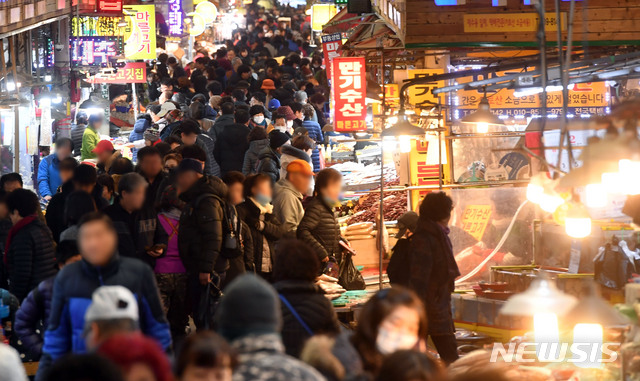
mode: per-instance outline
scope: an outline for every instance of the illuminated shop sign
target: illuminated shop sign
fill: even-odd
[[[109,59],[122,55],[124,51],[123,46],[122,38],[118,37],[72,37],[70,40],[70,50],[71,60],[74,65],[91,66],[105,66],[109,63]]]
[[[109,13],[121,13],[123,8],[123,0],[98,0],[96,9],[98,12]]]
[[[467,0],[435,0],[435,5],[440,6],[446,6],[465,5],[467,4]],[[492,6],[496,7],[503,6],[507,6],[507,0],[486,0],[487,4],[490,2]],[[523,0],[523,5],[532,5],[532,0]],[[569,0],[561,0],[564,1],[571,1]],[[583,1],[581,0],[574,0],[577,1]]]
[[[169,8],[168,21],[169,35],[174,36],[181,36],[183,33],[183,16],[182,9],[181,0],[169,0]]]
[[[106,74],[99,73],[87,80],[87,82],[92,83],[118,84],[141,83],[146,83],[146,64],[143,62],[131,62],[133,63],[128,63],[123,67],[117,69],[114,73]]]
[[[119,27],[118,24],[121,18],[117,17],[110,17],[102,16],[98,17],[85,16],[71,18],[71,35],[74,37],[107,36],[120,36],[124,38],[126,27]]]
[[[128,25],[125,31],[125,57],[130,60],[156,59],[156,39],[155,16],[155,5],[129,5],[124,7],[124,12],[127,17]]]
[[[366,109],[365,100],[366,94],[365,63],[364,57],[337,57],[333,59],[333,68],[332,72],[333,76],[332,87],[333,94],[335,130],[337,132],[345,132],[366,131],[366,126],[365,120],[366,114]]]

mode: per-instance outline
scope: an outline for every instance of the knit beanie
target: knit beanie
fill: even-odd
[[[275,150],[276,149],[287,143],[290,139],[289,135],[287,135],[287,134],[277,130],[274,130],[270,132],[268,136],[270,141],[270,147]]]
[[[282,326],[282,318],[279,300],[276,292],[270,284],[255,275],[247,274],[237,278],[225,289],[225,293],[218,307],[216,318],[219,333],[229,341],[253,334],[269,334],[280,333]]]

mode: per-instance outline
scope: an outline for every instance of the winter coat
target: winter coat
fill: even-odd
[[[287,280],[277,282],[273,285],[277,292],[289,302],[314,335],[325,334],[332,336],[340,332],[340,328],[335,311],[331,303],[325,296],[323,291],[313,283],[303,281]],[[281,335],[288,355],[299,357],[305,343],[310,336],[285,303],[280,303],[283,321],[283,327]]]
[[[46,330],[51,309],[51,303],[53,295],[53,286],[55,277],[51,277],[41,282],[34,290],[32,290],[22,303],[16,314],[14,328],[15,332],[25,348],[37,359],[41,357],[42,351],[44,332]]]
[[[259,160],[258,165],[256,169],[257,173],[265,174],[271,177],[273,183],[277,182],[280,178],[280,171],[281,165],[280,158],[280,154],[278,153],[269,146],[266,146],[260,153],[258,159]]]
[[[292,357],[285,354],[284,346],[278,334],[249,335],[235,340],[230,343],[231,346],[238,355],[239,365],[234,370],[233,381],[287,381],[291,380],[304,381],[324,381],[325,379],[320,373],[310,366]]]
[[[47,156],[41,160],[38,169],[37,179],[38,187],[38,191],[41,197],[52,196],[56,193],[58,188],[62,183],[59,172],[59,165],[60,161],[58,158],[56,152]]]
[[[133,142],[144,139],[144,132],[151,126],[151,122],[145,118],[138,118],[135,122],[133,129],[129,136],[129,142],[133,143]]]
[[[225,272],[227,265],[227,261],[219,255],[221,250],[223,235],[222,223],[223,217],[223,201],[226,197],[227,189],[225,184],[218,178],[204,176],[190,188],[179,196],[187,204],[183,209],[180,221],[178,241],[180,256],[187,271],[192,274],[218,272]],[[202,197],[202,195],[211,195]]]
[[[249,147],[247,139],[250,129],[248,126],[241,124],[232,124],[225,127],[217,137],[213,154],[214,158],[220,167],[221,174],[224,175],[231,171],[236,171],[241,172],[243,168],[244,157]]]
[[[91,127],[87,127],[84,131],[83,134],[81,152],[81,159],[83,160],[96,158],[96,154],[92,152],[95,148],[100,140],[99,134]]]
[[[287,168],[290,163],[295,160],[302,160],[309,163],[313,169],[313,164],[311,159],[307,153],[289,144],[285,144],[287,145],[282,146],[280,160],[281,165],[280,172],[280,179],[286,178],[287,172]]]
[[[260,140],[254,140],[249,143],[249,147],[245,153],[243,165],[242,173],[246,176],[257,173],[258,160],[260,152],[268,147],[269,147],[269,139],[264,139]]]
[[[129,257],[138,259],[146,263],[153,269],[155,262],[154,258],[147,254],[145,248],[158,244],[167,244],[167,237],[163,232],[162,228],[157,225],[157,216],[152,228],[154,240],[148,242],[148,229],[152,229],[148,226],[148,221],[142,219],[139,210],[132,213],[127,212],[120,204],[120,200],[116,200],[113,205],[108,206],[103,212],[112,220],[118,236],[118,252],[124,257]]]
[[[317,145],[323,144],[324,139],[322,131],[322,126],[316,122],[306,120],[302,122],[302,127],[306,128],[309,133],[309,137],[314,140]],[[313,163],[313,169],[316,173],[321,170],[320,165],[320,160],[319,151],[318,147],[314,148],[311,156]]]
[[[283,233],[286,238],[295,238],[297,229],[304,215],[304,209],[302,203],[304,197],[302,193],[295,189],[292,183],[282,177],[276,184],[274,188],[274,196],[273,200],[274,212],[275,215],[280,217],[283,224]]]
[[[283,233],[282,225],[279,219],[273,213],[261,213],[261,210],[252,199],[248,199],[237,206],[238,214],[241,219],[248,225],[250,232],[254,251],[253,255],[256,272],[267,272],[262,269],[268,267],[272,269],[274,260],[275,246],[275,242],[282,237]],[[270,264],[264,264],[269,266],[263,267],[264,252],[263,251],[265,238],[269,248],[269,254]],[[259,231],[259,226],[262,219],[264,223],[264,229]]]
[[[76,157],[81,155],[81,150],[83,138],[84,130],[86,129],[86,125],[82,124],[76,124],[71,130],[71,137],[73,145],[73,156]]]
[[[207,133],[215,142],[218,136],[224,129],[227,126],[235,124],[235,119],[234,115],[227,115],[221,114],[223,115],[219,115],[212,127]]]
[[[309,245],[316,253],[321,261],[328,257],[340,254],[340,229],[333,209],[329,206],[319,197],[314,197],[306,207],[304,216],[299,225],[297,231],[297,237]]]
[[[24,226],[15,233],[12,238],[6,253],[6,262],[8,271],[9,287],[9,291],[17,297],[21,303],[32,289],[38,286],[38,284],[46,279],[55,275],[57,271],[56,264],[54,242],[50,231],[42,220],[36,217],[33,221]]]
[[[251,232],[247,224],[240,220],[238,221],[242,224],[241,229],[241,236],[243,244],[243,255],[238,257],[229,259],[229,268],[227,269],[223,284],[223,288],[231,283],[236,277],[246,273],[255,273],[254,250]]]
[[[212,138],[205,134],[199,134],[195,144],[197,145],[205,151],[207,155],[207,159],[204,168],[205,174],[212,176],[220,177],[220,169],[219,165],[215,160],[213,156],[213,151],[215,147],[215,142]]]
[[[418,223],[417,229],[411,240],[411,270],[409,288],[413,290],[424,303],[426,307],[429,326],[429,335],[454,334],[454,329],[451,308],[451,293],[455,290],[454,282],[456,277],[460,275],[447,234],[441,226],[435,222],[421,218]]]
[[[92,294],[98,287],[118,285],[128,288],[137,298],[140,328],[143,334],[156,340],[165,351],[171,347],[171,336],[169,326],[163,312],[155,277],[151,269],[143,263],[135,259],[121,257],[115,252],[108,264],[98,268],[83,260],[65,266],[54,281],[54,289],[49,324],[44,337],[43,355],[38,371],[36,380],[44,380],[44,376],[52,363],[67,353],[86,353],[85,339],[83,334],[85,323],[85,313],[91,303]]]
[[[317,108],[318,107],[314,106],[313,105],[317,119],[317,123],[319,124],[322,129],[326,123],[326,119],[322,110]]]

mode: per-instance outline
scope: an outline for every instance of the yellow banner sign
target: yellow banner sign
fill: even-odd
[[[128,25],[125,34],[125,57],[130,60],[149,59],[156,59],[156,46],[155,5],[129,5],[124,7],[123,13],[127,16]]]
[[[438,104],[438,97],[431,92],[435,88],[440,88],[444,87],[444,81],[438,81],[433,83],[421,84],[409,87],[407,91],[408,99],[408,103],[417,108],[432,108],[433,106]],[[416,69],[408,71],[408,79],[411,79],[436,75],[445,73],[443,69]]]
[[[464,28],[464,33],[494,33],[517,32],[533,32],[537,31],[538,25],[538,15],[535,13],[498,13],[494,14],[466,14],[463,16]],[[545,30],[548,32],[553,31],[557,31],[557,19],[555,13],[545,13]],[[566,24],[566,13],[562,13],[561,17],[563,28]]]
[[[438,164],[432,165],[428,160],[428,153],[429,149],[438,150],[437,143],[434,147],[430,147],[429,142],[421,139],[419,140],[411,140],[411,150],[409,158],[410,162],[410,180],[412,186],[434,186],[439,184],[439,173]],[[412,210],[417,210],[419,202],[423,199],[426,194],[430,192],[429,190],[412,190]],[[445,156],[447,152],[443,152],[442,155]]]
[[[492,214],[492,209],[490,205],[470,205],[466,207],[462,216],[462,226],[463,230],[471,235],[479,241],[481,241]]]

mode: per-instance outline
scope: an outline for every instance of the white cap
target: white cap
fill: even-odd
[[[85,317],[85,325],[94,321],[106,320],[125,319],[130,319],[137,323],[139,319],[138,306],[136,299],[129,289],[122,286],[102,286],[94,291],[92,298],[92,302],[86,312]]]
[[[169,112],[177,109],[174,103],[170,101],[169,101],[162,103],[160,111],[156,114],[159,117],[163,117]]]

